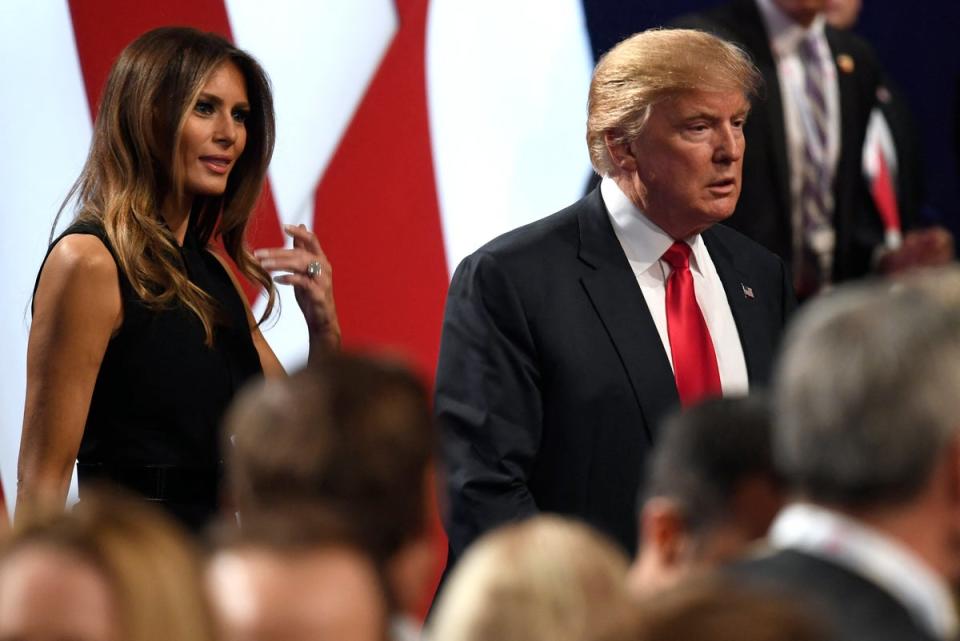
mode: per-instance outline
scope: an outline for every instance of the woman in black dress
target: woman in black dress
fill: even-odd
[[[275,281],[293,285],[309,329],[311,359],[339,344],[330,267],[315,236],[304,227],[285,226],[294,248],[259,251],[255,259],[243,241],[273,151],[275,127],[271,91],[265,73],[254,59],[218,36],[184,28],[161,28],[144,34],[125,49],[112,68],[101,101],[88,160],[67,201],[76,200],[77,214],[71,226],[52,243],[37,280],[28,350],[26,400],[18,472],[18,509],[35,503],[64,502],[76,460],[82,501],[85,486],[93,479],[107,479],[165,506],[190,527],[200,528],[216,510],[221,463],[219,421],[235,392],[251,377],[283,375],[283,369],[261,333],[228,262],[247,279],[264,287],[270,296],[263,319],[269,315],[277,295],[267,269],[284,271]]]

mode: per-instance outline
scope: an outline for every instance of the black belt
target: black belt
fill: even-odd
[[[131,466],[106,463],[77,463],[78,480],[81,485],[81,495],[83,484],[94,481],[108,481],[135,492],[149,500],[176,503],[198,503],[214,505],[218,502],[219,486],[222,475],[220,467],[168,466]]]

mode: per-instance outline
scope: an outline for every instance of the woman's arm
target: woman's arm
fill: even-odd
[[[51,503],[64,504],[99,369],[110,338],[122,324],[122,306],[117,267],[108,250],[98,238],[88,235],[69,235],[62,239],[50,253],[42,270],[34,300],[34,311],[27,350],[27,387],[18,466],[17,512],[25,506]]]

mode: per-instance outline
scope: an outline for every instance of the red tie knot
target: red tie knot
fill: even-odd
[[[689,260],[691,249],[689,245],[681,241],[677,241],[663,254],[662,259],[668,263],[672,269],[677,271],[684,270],[689,268]]]

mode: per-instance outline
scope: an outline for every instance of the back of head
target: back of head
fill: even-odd
[[[50,551],[76,560],[93,570],[104,579],[119,617],[120,638],[126,641],[158,641],[173,638],[183,641],[211,641],[215,636],[209,606],[203,590],[200,561],[183,532],[165,516],[140,501],[105,490],[90,490],[71,512],[38,510],[17,521],[14,531],[0,550],[0,573],[25,550]]]
[[[948,443],[955,437],[960,409],[960,322],[955,295],[940,294],[943,275],[927,275],[909,284],[878,283],[848,287],[808,304],[789,331],[775,380],[775,457],[786,476],[804,495],[815,501],[851,508],[896,505],[910,500],[921,491]]]
[[[644,600],[624,617],[610,624],[598,635],[591,638],[597,641],[826,641],[825,627],[812,613],[800,607],[796,602],[777,595],[757,592],[720,578],[712,576],[682,583],[671,589]]]
[[[616,167],[609,158],[604,136],[611,134],[613,144],[628,143],[638,137],[654,104],[687,91],[739,91],[748,97],[756,93],[762,78],[745,52],[734,45],[705,32],[683,29],[652,29],[634,35],[622,41],[603,56],[596,66],[589,90],[587,140],[591,161],[596,171],[602,175],[616,173]]]
[[[696,538],[722,523],[736,519],[734,502],[745,483],[755,479],[765,481],[774,486],[776,479],[771,453],[770,414],[766,399],[758,397],[712,399],[672,416],[663,424],[650,466],[650,473],[641,495],[641,511],[644,501],[655,498],[667,498],[677,505],[682,514],[687,534]],[[763,536],[762,528],[753,536]]]
[[[267,381],[241,395],[229,413],[226,422],[229,485],[242,514],[285,503],[315,504],[339,515],[378,562],[387,559],[408,542],[424,533],[427,520],[428,477],[434,449],[434,433],[426,390],[416,377],[400,366],[355,356],[335,355],[318,367],[307,368],[284,380]]]
[[[625,589],[627,559],[615,545],[585,525],[556,516],[539,516],[520,523],[505,526],[483,537],[467,550],[440,594],[430,621],[429,637],[436,641],[578,641],[627,605],[628,599]]]
[[[241,529],[223,530],[208,565],[207,584],[224,637],[233,641],[259,641],[267,639],[329,641],[384,641],[387,627],[387,605],[382,578],[368,553],[356,546],[337,515],[313,505],[284,505],[257,511],[245,517]]]

